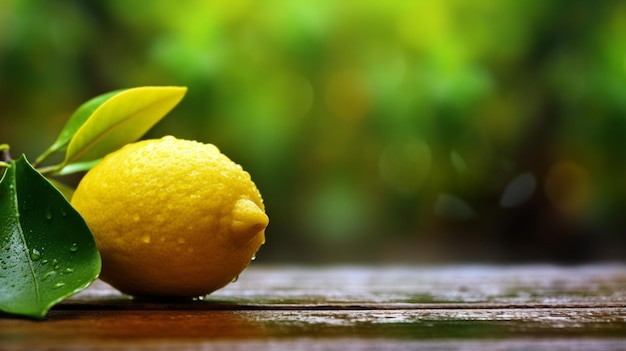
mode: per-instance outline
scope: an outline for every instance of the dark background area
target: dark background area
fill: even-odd
[[[618,1],[410,1],[388,0],[358,1],[275,0],[267,1],[41,1],[11,0],[0,2],[0,143],[9,143],[14,157],[24,152],[33,160],[51,144],[74,109],[87,99],[110,90],[147,85],[178,85],[190,87],[184,101],[145,137],[169,135],[212,143],[251,173],[263,195],[270,219],[266,244],[257,255],[261,262],[549,262],[566,263],[625,260],[626,246],[625,220],[626,198],[626,3]],[[62,179],[75,186],[79,177]]]

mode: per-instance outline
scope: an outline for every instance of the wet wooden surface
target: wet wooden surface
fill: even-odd
[[[323,267],[271,267],[254,264],[236,282],[202,300],[161,302],[132,300],[99,281],[83,292],[55,307],[42,322],[0,316],[0,350],[167,350],[211,350],[224,349],[247,350],[528,350],[626,350],[626,265],[614,264],[561,267],[543,265],[523,266],[368,267],[358,266]]]

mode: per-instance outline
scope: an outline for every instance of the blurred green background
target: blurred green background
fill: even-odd
[[[190,87],[186,99],[145,137],[168,135],[212,143],[250,172],[264,196],[270,220],[266,243],[257,257],[263,262],[491,262],[624,260],[626,256],[626,45],[626,1],[424,1],[378,0],[363,1],[289,0],[247,1],[45,1],[7,0],[0,2],[0,142],[10,144],[13,157],[25,152],[33,160],[53,141],[71,112],[87,99],[110,90],[146,85],[180,85]],[[65,180],[76,185],[77,177]]]

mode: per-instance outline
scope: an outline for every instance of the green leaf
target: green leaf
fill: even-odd
[[[85,288],[98,277],[101,266],[100,257],[93,236],[82,218],[65,199],[63,195],[29,164],[23,155],[19,160],[12,162],[0,182],[0,311],[7,313],[35,318],[43,318],[53,305]]]
[[[141,87],[125,90],[113,96],[100,105],[89,117],[75,133],[68,144],[64,165],[75,163],[81,163],[96,160],[111,152],[116,150],[128,143],[136,141],[158,122],[181,101],[187,90],[185,87]]]
[[[35,163],[39,164],[49,156],[57,152],[66,150],[66,149],[72,138],[76,132],[94,112],[99,107],[109,99],[123,91],[124,90],[117,90],[100,95],[91,99],[80,106],[69,119],[60,133],[57,139],[42,155],[38,157]]]

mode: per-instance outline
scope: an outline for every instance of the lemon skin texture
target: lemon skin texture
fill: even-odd
[[[248,266],[261,245],[265,243],[265,229],[269,222],[261,195],[248,173],[224,155],[214,145],[168,137],[146,140],[130,144],[108,155],[85,175],[75,191],[71,203],[85,219],[94,236],[102,258],[101,279],[128,295],[150,297],[195,297],[205,295],[223,287],[235,279]]]

